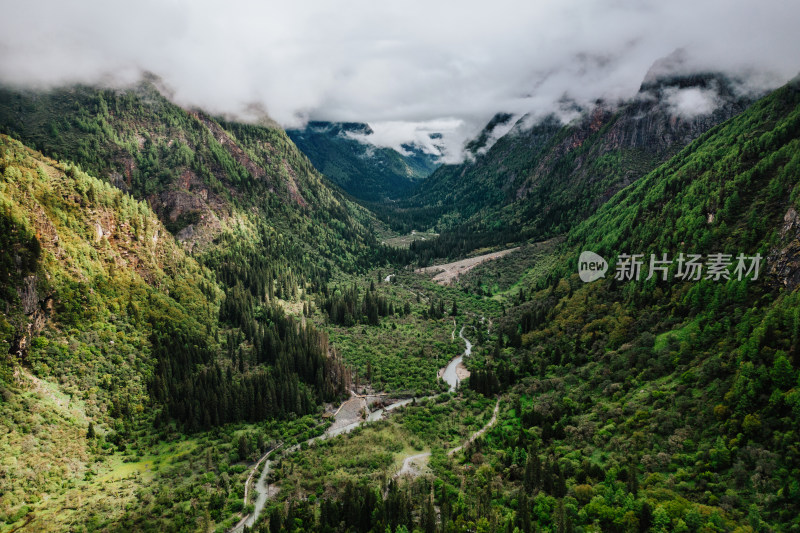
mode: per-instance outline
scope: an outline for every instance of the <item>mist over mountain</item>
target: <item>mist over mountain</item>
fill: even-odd
[[[562,532],[737,533],[800,531],[800,101],[798,6],[789,2],[610,0],[367,3],[143,2],[121,4],[35,0],[3,7],[0,18],[0,531],[386,533]]]
[[[585,108],[565,102],[577,115],[570,121],[498,113],[474,143],[470,160],[438,168],[402,201],[377,200],[362,208],[329,183],[280,128],[239,123],[175,105],[148,83],[127,92],[76,85],[43,91],[4,89],[0,92],[0,295],[0,417],[4,422],[0,515],[5,530],[28,524],[43,530],[234,529],[248,520],[275,531],[375,531],[447,528],[466,533],[477,522],[501,530],[633,525],[634,529],[725,530],[748,527],[789,530],[797,524],[797,480],[798,348],[800,89],[795,81],[757,100],[726,75],[708,73],[647,77],[635,99]],[[607,278],[584,284],[575,272],[576,256],[588,248],[607,258],[632,250],[646,254],[738,254],[763,260],[756,275],[680,279],[673,260],[667,270],[673,281]],[[339,163],[376,149],[349,136],[372,134],[365,123],[311,123]],[[455,274],[450,285],[440,285],[406,267],[503,248],[521,243],[521,249],[446,265]],[[431,223],[441,234],[391,235],[379,217],[394,225]],[[454,390],[436,376],[459,360],[463,379]],[[406,407],[383,409],[400,397]]]
[[[683,74],[677,69],[665,69],[660,61],[653,65],[660,73],[645,78],[636,96],[627,101],[599,101],[588,107],[580,107],[573,101],[563,101],[551,115],[543,117],[524,115],[518,118],[506,112],[496,115],[477,138],[466,145],[472,157],[459,165],[444,165],[435,172],[403,203],[396,217],[385,216],[399,227],[408,228],[409,224],[432,228],[443,234],[438,240],[415,244],[419,253],[452,256],[489,244],[503,244],[532,238],[543,239],[563,233],[613,196],[616,192],[640,178],[711,128],[744,110],[758,95],[751,89],[744,89],[741,81],[720,73],[701,73]],[[567,114],[573,118],[564,123]]]
[[[186,107],[197,106],[212,114],[229,114],[245,120],[256,120],[266,113],[286,128],[299,128],[309,120],[405,124],[404,142],[410,142],[429,121],[449,121],[452,127],[440,129],[452,164],[464,157],[463,147],[497,111],[546,116],[566,95],[584,108],[596,100],[631,99],[654,60],[682,47],[686,52],[686,71],[714,70],[746,76],[762,88],[776,88],[797,72],[794,50],[800,47],[794,22],[800,14],[795,3],[772,0],[755,5],[745,0],[724,3],[691,1],[597,2],[589,4],[576,0],[525,5],[509,0],[497,3],[465,2],[459,8],[416,1],[400,5],[368,6],[356,0],[336,7],[318,1],[298,6],[242,1],[229,8],[211,2],[162,4],[151,0],[120,6],[94,0],[71,6],[49,0],[32,0],[7,11],[0,21],[0,77],[4,82],[38,87],[80,83],[120,86],[137,81],[142,72],[153,72],[172,92],[174,101]]]
[[[378,147],[368,140],[375,134],[369,125],[361,123],[343,123],[309,122],[303,130],[286,130],[289,136],[320,172],[355,198],[370,202],[401,198],[408,195],[417,182],[427,177],[438,165],[439,155],[425,152],[425,147],[406,143],[399,146],[399,151],[389,147]],[[430,142],[435,141],[429,137]]]

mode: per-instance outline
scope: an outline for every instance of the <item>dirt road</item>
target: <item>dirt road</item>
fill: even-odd
[[[448,455],[451,456],[463,449],[465,445],[472,443],[476,439],[482,435],[496,422],[499,409],[499,397],[494,408],[492,417],[485,426],[473,434],[465,443],[458,447],[454,448],[447,452]]]

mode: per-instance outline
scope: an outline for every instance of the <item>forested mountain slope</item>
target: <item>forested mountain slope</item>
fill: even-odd
[[[663,165],[625,189],[569,233],[560,255],[561,266],[538,275],[538,280],[521,290],[499,326],[501,333],[483,370],[470,377],[470,386],[485,393],[508,391],[511,404],[498,428],[477,448],[491,469],[483,474],[501,485],[498,516],[516,501],[515,524],[526,532],[538,527],[564,527],[594,524],[607,531],[637,530],[728,531],[737,529],[789,531],[798,526],[800,456],[797,418],[800,414],[800,295],[797,291],[800,191],[800,83],[796,80],[754,104],[741,115],[709,131]],[[594,250],[610,262],[605,279],[584,284],[576,273],[579,253]],[[645,254],[640,280],[614,279],[618,254]],[[704,269],[699,280],[677,279],[679,254],[700,254]],[[729,279],[708,274],[709,255],[730,254]],[[738,254],[763,257],[759,274],[735,274]],[[660,260],[665,252],[672,261],[666,282],[659,271],[647,281],[650,253]]]
[[[0,415],[0,517],[10,530],[30,519],[33,528],[100,530],[187,530],[225,528],[237,522],[248,472],[271,446],[305,441],[321,430],[320,405],[340,400],[351,387],[427,395],[443,388],[434,372],[461,350],[459,331],[475,341],[465,390],[426,399],[390,420],[283,458],[272,472],[287,489],[271,502],[261,529],[345,531],[532,531],[541,530],[676,531],[789,530],[799,527],[800,417],[800,84],[797,80],[750,105],[723,77],[702,76],[647,79],[639,99],[612,110],[601,105],[567,126],[548,119],[530,128],[518,127],[485,151],[490,134],[473,145],[476,161],[436,171],[429,186],[392,216],[398,225],[406,215],[451,229],[433,245],[414,245],[422,261],[519,239],[564,235],[471,271],[506,285],[500,294],[435,285],[410,272],[387,276],[380,267],[409,263],[411,254],[377,245],[373,214],[334,191],[282,131],[268,125],[244,125],[174,106],[148,83],[122,92],[78,87],[42,92],[0,91],[0,127],[59,162],[6,135],[0,135]],[[680,90],[712,91],[718,98],[715,111],[681,118],[672,106]],[[390,478],[399,454],[418,455],[429,446],[429,461],[418,477],[408,481]],[[576,272],[582,251],[597,252],[610,263],[604,279],[584,284]],[[642,254],[640,279],[615,279],[620,254]],[[497,423],[463,449],[446,452],[489,416],[499,396]],[[704,269],[699,279],[678,279],[679,255],[699,254]],[[650,256],[671,258],[665,279],[648,276]],[[762,258],[758,272],[735,273],[739,255]],[[335,464],[337,486],[293,472],[321,472]],[[708,277],[712,255],[728,263],[728,274]],[[308,456],[331,460],[330,451],[348,450],[332,462],[309,464]]]
[[[322,254],[320,263],[330,267],[332,258],[338,257],[340,266],[350,267],[362,261],[364,251],[374,240],[367,226],[371,224],[370,214],[328,188],[309,162],[282,130],[273,125],[249,125],[213,118],[198,110],[184,110],[163,97],[153,83],[146,81],[127,89],[101,89],[79,86],[40,91],[0,89],[0,131],[11,135],[50,156],[76,162],[84,169],[150,205],[168,229],[190,248],[198,244],[202,250],[245,218],[253,225],[264,219],[294,230],[286,239],[310,233],[307,239],[297,239],[291,246],[303,248],[305,243],[320,245],[305,247],[304,253]]]
[[[3,135],[2,140],[2,297],[2,378],[4,418],[13,422],[1,445],[15,457],[33,419],[18,416],[31,404],[35,412],[48,409],[30,392],[57,382],[56,394],[69,394],[84,414],[78,421],[58,421],[55,435],[75,443],[56,463],[72,464],[67,481],[87,468],[87,425],[110,446],[124,447],[143,428],[171,425],[190,431],[237,421],[254,421],[316,413],[321,402],[336,400],[346,389],[349,373],[329,349],[326,334],[286,316],[283,308],[299,306],[336,271],[357,271],[393,252],[376,244],[370,214],[331,189],[280,129],[215,120],[199,111],[188,112],[170,103],[149,83],[124,91],[77,87],[41,92],[0,92],[1,128],[67,162],[56,162]],[[7,467],[3,514],[18,512],[33,494],[57,494],[63,488],[39,477],[17,483],[46,458],[53,444],[37,439],[26,445],[26,460]]]
[[[403,204],[396,214],[398,222],[421,221],[443,232],[439,239],[413,245],[422,257],[456,256],[480,246],[497,245],[528,239],[540,240],[563,233],[592,213],[616,193],[674,155],[688,143],[713,126],[741,112],[751,101],[730,78],[714,74],[648,76],[635,99],[619,104],[599,102],[592,109],[580,111],[579,117],[564,125],[555,115],[537,120],[525,116],[487,151],[460,165],[447,165],[440,168],[418,187],[416,195]],[[682,109],[679,104],[688,95],[712,99],[714,104],[702,109]]]
[[[91,469],[89,458],[95,435],[103,435],[103,447],[122,450],[135,435],[173,424],[188,431],[236,421],[252,421],[315,413],[320,402],[335,400],[347,387],[348,373],[329,350],[326,334],[284,315],[277,292],[295,290],[258,277],[262,271],[285,281],[288,274],[265,269],[266,262],[240,265],[241,277],[226,281],[232,267],[201,265],[169,234],[148,205],[67,163],[57,163],[5,136],[0,136],[0,267],[4,273],[0,285],[4,306],[0,321],[0,384],[2,416],[7,428],[0,441],[4,456],[17,458],[3,464],[3,517],[10,517],[43,496],[54,497]],[[232,242],[229,253],[234,257],[242,249]],[[59,407],[48,416],[49,398]],[[61,438],[70,444],[56,453]],[[27,435],[34,426],[36,438]]]
[[[564,243],[536,266],[499,298],[508,305],[500,318],[466,321],[478,341],[468,364],[472,373],[460,397],[471,402],[474,393],[500,397],[497,423],[458,454],[435,445],[417,475],[387,479],[366,463],[391,464],[393,456],[384,454],[400,427],[388,424],[310,450],[280,464],[278,479],[293,491],[269,508],[269,530],[308,531],[571,531],[792,531],[798,527],[800,456],[797,417],[800,413],[800,296],[797,290],[800,242],[800,84],[796,80],[754,104],[742,114],[708,131],[666,162],[620,192],[567,234]],[[424,436],[453,427],[453,415],[439,399],[403,414],[403,422],[425,425]],[[585,284],[576,272],[581,251],[595,251],[610,261],[606,278]],[[339,475],[357,474],[340,489],[317,479],[297,479],[292,470],[322,469],[311,457],[327,465],[339,460]],[[618,255],[628,253],[645,257],[639,280],[615,279]],[[677,258],[699,253],[703,270],[699,279],[679,280]],[[673,260],[663,280],[659,271],[647,281],[650,253]],[[736,273],[737,255],[763,258],[756,277],[755,271]],[[715,253],[730,254],[727,275],[715,274],[708,263]],[[342,461],[335,453],[346,450],[362,459]],[[496,262],[482,266],[490,278]]]
[[[338,123],[311,121],[302,129],[287,129],[287,134],[323,175],[354,197],[366,202],[379,202],[402,198],[408,195],[419,181],[427,177],[437,166],[435,155],[426,153],[415,145],[404,145],[405,154],[390,148],[370,145],[354,136],[367,136],[373,133],[369,125],[358,123]]]
[[[311,339],[295,338],[298,331],[280,318],[282,302],[307,300],[309,294],[324,287],[332,274],[341,270],[353,272],[400,253],[377,244],[371,229],[374,221],[369,212],[332,191],[281,130],[267,126],[246,125],[212,118],[199,111],[188,112],[169,102],[148,82],[124,91],[76,87],[40,92],[17,92],[4,89],[0,95],[0,122],[3,128],[52,154],[75,161],[146,204],[183,245],[210,273],[207,282],[224,292],[217,318],[205,328],[189,328],[183,333],[151,323],[160,365],[153,382],[152,397],[170,406],[166,413],[195,427],[206,427],[229,420],[267,416],[234,404],[226,392],[218,401],[230,404],[218,413],[198,411],[174,403],[202,391],[205,395],[225,381],[218,373],[191,374],[193,363],[214,361],[220,345],[244,375],[249,368],[274,364],[282,351],[323,349],[313,357],[327,358],[325,343],[313,334]],[[330,399],[343,385],[328,388],[323,377],[313,377],[320,390],[307,394],[296,387],[290,395],[303,398],[301,403],[294,402],[287,412],[308,413],[321,398]],[[228,338],[211,343],[196,336],[213,334],[217,319]],[[264,382],[244,386],[247,394],[270,395]],[[316,364],[304,366],[304,372],[316,372]],[[161,240],[173,240],[162,227]],[[285,410],[272,401],[268,410]],[[187,353],[179,347],[196,345]]]

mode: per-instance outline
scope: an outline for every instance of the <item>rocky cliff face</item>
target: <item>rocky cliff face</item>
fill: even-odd
[[[128,297],[115,300],[114,290],[149,290],[166,298],[179,282],[182,290],[197,294],[200,289],[191,280],[202,273],[201,269],[172,238],[144,202],[138,202],[114,188],[68,164],[58,163],[0,134],[0,202],[4,207],[0,213],[0,346],[7,348],[8,361],[0,353],[0,371],[19,362],[28,364],[33,341],[45,332],[51,336],[65,324],[80,323],[90,313],[108,306],[109,313],[118,317],[131,314]]]
[[[712,127],[744,111],[759,95],[745,94],[737,90],[735,81],[725,75],[717,73],[700,73],[702,74],[673,75],[657,78],[647,77],[634,101],[626,105],[608,136],[621,147],[644,148],[658,152],[668,150],[677,145],[687,144]]]
[[[785,214],[780,231],[780,244],[772,249],[767,259],[768,274],[775,284],[783,287],[792,292],[800,283],[800,217],[793,206]]]
[[[21,286],[17,288],[25,323],[19,327],[12,343],[11,352],[17,356],[20,361],[25,361],[30,343],[34,336],[44,329],[53,312],[54,300],[51,294],[41,298],[36,287],[40,280],[36,274],[24,277]]]
[[[168,229],[189,247],[204,246],[215,238],[235,211],[261,204],[270,196],[279,196],[289,208],[304,208],[310,206],[310,199],[328,195],[320,190],[324,186],[303,156],[280,129],[227,122],[198,110],[186,110],[170,102],[150,83],[144,83],[124,90],[110,90],[88,87],[64,87],[45,92],[21,91],[0,87],[0,133],[10,133],[57,159],[76,161],[83,168],[139,199],[145,199]]]
[[[520,186],[517,196],[521,198],[541,179],[553,174],[557,166],[565,164],[565,158],[572,158],[567,163],[572,167],[568,179],[574,186],[605,180],[598,167],[591,164],[593,160],[618,152],[634,152],[635,158],[616,180],[608,184],[602,196],[596,199],[595,205],[602,204],[615,193],[639,177],[650,168],[654,162],[664,160],[716,125],[742,112],[753,100],[753,96],[737,94],[730,78],[720,74],[693,74],[682,76],[674,75],[661,78],[650,77],[633,100],[618,106],[602,102],[566,128],[569,133],[550,149]]]
[[[596,102],[591,108],[581,109],[575,103],[563,110],[577,117],[565,125],[555,113],[535,121],[529,115],[518,119],[505,135],[488,145],[493,133],[510,121],[508,114],[498,114],[475,141],[469,144],[475,157],[459,165],[445,166],[433,173],[402,207],[430,212],[431,223],[439,232],[477,230],[498,235],[498,243],[531,238],[544,239],[562,233],[591,214],[620,190],[644,176],[715,126],[744,111],[758,95],[744,93],[739,82],[717,73],[689,73],[680,62],[656,62],[635,97],[625,102]]]

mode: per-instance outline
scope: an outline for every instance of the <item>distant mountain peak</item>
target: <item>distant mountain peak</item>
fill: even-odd
[[[366,123],[352,122],[339,122],[317,121],[311,121],[306,125],[306,130],[312,131],[316,133],[322,133],[336,135],[370,135],[374,133],[371,127]]]
[[[668,79],[688,72],[688,54],[685,49],[679,48],[668,55],[655,61],[650,67],[643,80],[642,85],[646,86],[657,83],[661,80]]]
[[[678,49],[669,55],[654,62],[645,76],[640,86],[639,93],[659,95],[666,90],[680,90],[693,88],[701,90],[716,90],[726,97],[736,96],[736,84],[741,85],[741,80],[737,80],[734,76],[717,71],[693,68],[689,63],[688,54],[682,49]]]
[[[407,195],[419,180],[427,177],[438,165],[438,155],[430,153],[416,142],[404,142],[397,149],[371,143],[369,137],[375,133],[367,123],[311,121],[302,129],[287,130],[288,134],[311,161],[313,165],[331,181],[356,198],[366,201],[380,201],[386,199],[395,199]],[[430,137],[436,139],[435,134]]]

